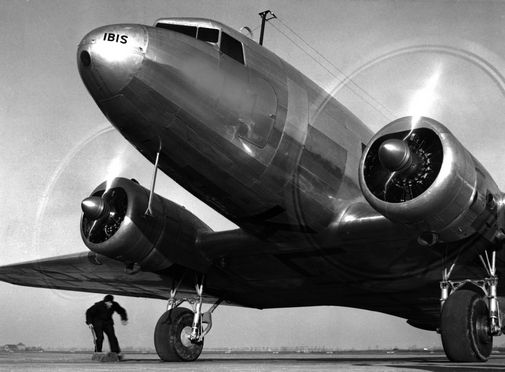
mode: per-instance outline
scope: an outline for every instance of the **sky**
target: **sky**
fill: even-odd
[[[491,174],[503,191],[505,180],[503,147],[505,108],[505,1],[412,1],[364,0],[208,1],[196,0],[174,1],[80,1],[74,0],[21,1],[0,1],[0,200],[0,265],[66,254],[86,251],[79,234],[80,202],[111,173],[136,179],[146,186],[150,184],[152,168],[108,123],[87,92],[77,72],[76,49],[82,37],[95,27],[118,23],[153,24],[159,17],[201,17],[215,19],[237,29],[249,25],[258,41],[261,10],[271,9],[279,18],[267,24],[264,45],[331,93],[375,131],[398,117],[418,114],[430,116],[446,125]],[[220,306],[213,314],[214,327],[206,339],[207,347],[234,347],[323,346],[337,348],[440,346],[439,335],[407,326],[405,320],[373,312],[336,307],[260,310]],[[28,345],[48,347],[92,347],[91,336],[84,323],[84,311],[103,295],[22,287],[0,282],[0,344],[23,342]],[[122,346],[153,347],[154,326],[166,307],[166,301],[117,297],[118,302],[129,311],[129,326],[115,326]],[[193,197],[164,175],[159,175],[156,191],[190,210],[217,231],[233,228],[233,224]]]

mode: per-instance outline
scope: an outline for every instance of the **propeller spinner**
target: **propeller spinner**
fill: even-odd
[[[96,196],[92,196],[83,200],[81,204],[81,208],[86,218],[90,220],[97,220],[109,214],[110,212],[110,207],[104,198]]]
[[[403,172],[409,170],[415,170],[420,161],[419,157],[411,151],[408,145],[405,141],[398,139],[388,139],[380,145],[378,152],[379,161],[383,167],[392,172]]]

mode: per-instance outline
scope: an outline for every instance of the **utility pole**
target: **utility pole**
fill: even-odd
[[[263,45],[263,43],[264,31],[266,22],[272,19],[277,18],[274,13],[273,13],[269,10],[267,10],[260,13],[259,14],[262,19],[260,36],[259,45]],[[271,17],[269,18],[266,17],[270,14],[271,14]]]

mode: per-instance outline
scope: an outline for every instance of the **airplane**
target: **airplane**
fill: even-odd
[[[402,317],[413,327],[439,332],[447,358],[456,362],[486,361],[491,354],[494,337],[503,334],[503,316],[499,305],[505,292],[498,284],[499,273],[505,271],[505,258],[502,248],[505,237],[504,196],[491,176],[442,123],[425,116],[398,117],[375,134],[337,100],[281,58],[243,34],[219,22],[200,18],[161,18],[151,26],[136,24],[109,25],[90,31],[77,48],[77,66],[84,85],[110,123],[154,166],[151,186],[145,188],[134,179],[119,177],[102,182],[82,201],[81,236],[89,251],[0,267],[0,280],[18,285],[168,300],[168,309],[158,320],[154,334],[155,349],[162,361],[195,361],[201,354],[205,338],[212,328],[212,312],[222,303],[258,309],[328,305],[365,309]],[[154,192],[158,169],[238,226],[235,230],[216,232],[185,208]],[[203,304],[213,304],[204,312]]]

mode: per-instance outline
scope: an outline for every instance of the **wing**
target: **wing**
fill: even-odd
[[[167,299],[171,290],[175,284],[169,275],[143,271],[128,267],[122,262],[89,252],[80,253],[49,258],[0,267],[0,280],[18,285],[97,293],[107,293],[126,296]],[[183,285],[177,290],[180,296],[187,295],[195,291]],[[206,301],[210,301],[213,299],[207,296]]]

